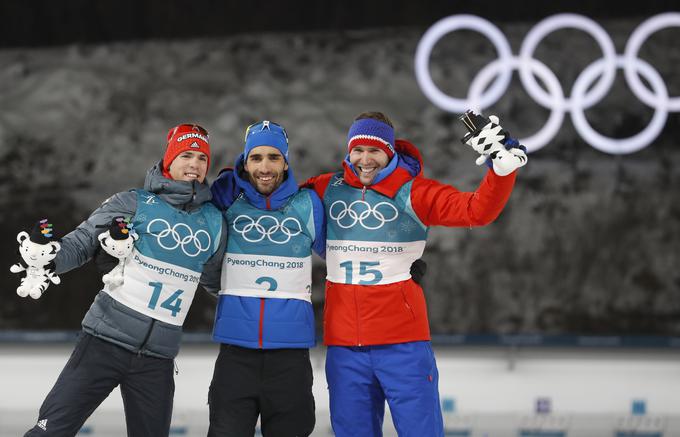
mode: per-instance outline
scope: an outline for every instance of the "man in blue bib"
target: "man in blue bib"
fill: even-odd
[[[65,272],[84,264],[93,257],[99,246],[98,235],[106,230],[115,217],[122,216],[130,218],[138,238],[124,266],[123,283],[119,285],[105,284],[82,321],[83,331],[69,360],[41,406],[37,424],[24,436],[75,436],[87,419],[118,385],[123,399],[128,437],[167,437],[170,430],[174,391],[174,358],[178,353],[183,324],[199,282],[214,292],[209,285],[218,283],[222,258],[226,243],[226,227],[220,213],[211,202],[211,193],[205,179],[209,167],[210,151],[207,132],[196,124],[181,124],[168,132],[165,156],[147,172],[144,188],[118,193],[109,198],[73,231],[64,237],[55,261],[57,273]]]
[[[259,415],[263,437],[310,436],[315,423],[314,401],[312,393],[312,372],[308,348],[315,346],[315,327],[311,296],[312,249],[321,256],[325,255],[324,215],[323,206],[318,196],[311,190],[299,189],[288,163],[288,139],[284,128],[268,120],[251,125],[246,132],[244,152],[237,158],[234,170],[223,171],[212,187],[214,201],[223,211],[229,231],[228,244],[222,267],[222,282],[212,338],[221,344],[209,393],[210,421],[209,436],[252,437]]]

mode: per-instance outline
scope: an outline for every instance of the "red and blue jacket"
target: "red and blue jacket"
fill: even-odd
[[[496,219],[509,199],[515,180],[515,172],[502,178],[489,169],[475,192],[462,192],[453,187],[422,176],[422,158],[416,147],[405,140],[396,140],[396,155],[369,186],[363,185],[347,157],[343,163],[344,171],[336,174],[330,173],[311,178],[303,185],[314,189],[324,202],[327,224],[327,240],[326,244],[327,274],[324,314],[324,344],[329,345],[354,346],[388,344],[431,340],[425,298],[421,287],[411,279],[409,271],[411,263],[422,255],[429,226],[470,227],[487,225]]]

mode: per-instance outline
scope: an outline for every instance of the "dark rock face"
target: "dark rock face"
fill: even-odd
[[[421,93],[412,71],[415,48],[424,28],[398,28],[372,31],[251,35],[172,42],[136,42],[0,52],[0,190],[3,253],[0,264],[8,267],[15,259],[15,233],[46,215],[60,236],[70,230],[111,194],[141,185],[146,169],[162,156],[167,129],[180,121],[196,121],[211,131],[213,178],[222,166],[230,166],[242,147],[244,128],[258,119],[271,119],[287,127],[291,143],[291,163],[299,180],[338,168],[345,153],[346,131],[355,115],[366,110],[384,111],[396,122],[397,136],[409,139],[423,151],[426,176],[450,183],[462,190],[474,190],[485,170],[474,165],[475,155],[458,141],[464,132],[455,117],[434,107]],[[507,208],[493,225],[480,229],[431,229],[427,252],[428,274],[424,281],[434,333],[650,334],[680,336],[680,189],[679,114],[670,113],[664,130],[652,145],[634,154],[614,156],[596,151],[578,136],[567,115],[559,134],[549,145],[531,155],[529,165],[522,170]],[[61,286],[52,286],[40,301],[32,302],[14,295],[19,275],[6,274],[0,278],[5,295],[0,312],[1,329],[75,329],[102,282],[90,265],[83,272],[64,274]],[[432,76],[440,87],[450,95],[463,97],[477,71],[496,56],[492,45],[474,33],[459,33],[443,39],[431,55]],[[614,86],[604,100],[586,111],[589,122],[602,134],[620,138],[636,134],[648,124],[653,112],[630,93],[620,69]],[[592,38],[569,32],[545,39],[535,54],[557,74],[567,95],[580,71],[601,55]],[[518,137],[531,135],[543,125],[549,114],[527,95],[516,76],[504,97],[485,113],[499,115],[504,126]],[[660,72],[671,96],[680,94],[680,55],[675,30],[664,30],[648,40],[639,54]],[[198,295],[186,324],[188,330],[210,330],[213,300]],[[631,31],[641,20],[603,22],[620,53]],[[529,26],[515,23],[502,27],[516,53]],[[320,324],[323,298],[323,262],[317,262],[314,297]]]

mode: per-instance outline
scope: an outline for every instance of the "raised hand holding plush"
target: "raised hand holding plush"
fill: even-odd
[[[459,118],[465,125],[469,132],[462,139],[463,143],[471,147],[481,155],[476,161],[477,166],[487,163],[498,176],[506,176],[527,163],[526,148],[508,134],[502,127],[497,116],[492,115],[487,118],[469,111]]]
[[[54,265],[53,261],[61,247],[60,243],[53,238],[53,226],[45,219],[41,219],[34,227],[30,235],[24,231],[19,232],[16,239],[19,243],[19,252],[23,260],[11,266],[9,270],[13,273],[26,272],[26,276],[21,279],[21,283],[17,290],[17,294],[22,297],[30,296],[34,299],[41,297],[51,283],[60,284],[60,278],[54,272]]]
[[[138,239],[138,235],[134,231],[129,219],[122,217],[114,217],[107,231],[99,234],[98,239],[102,248],[105,252],[119,260],[118,264],[109,272],[103,275],[102,279],[103,283],[111,288],[117,287],[123,284],[124,278],[124,266],[134,247],[134,242]]]

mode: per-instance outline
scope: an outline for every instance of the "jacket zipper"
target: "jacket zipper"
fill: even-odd
[[[142,350],[142,349],[146,344],[150,336],[150,335],[155,323],[155,319],[152,318],[151,321],[152,321],[150,326],[143,341],[140,345],[139,349],[138,350],[138,356],[141,356]]]
[[[354,288],[354,293],[356,309],[357,325],[357,344],[358,346],[362,346],[361,339],[360,331],[361,331],[360,327],[360,323],[359,304],[357,296],[356,285]],[[362,201],[365,201],[365,196],[367,188],[364,184],[362,191]]]
[[[405,306],[410,313],[412,317],[414,320],[416,319],[415,314],[407,298],[405,293],[403,283],[400,288],[400,292],[401,292],[404,303]]]
[[[357,344],[358,346],[362,346],[360,333],[360,321],[359,304],[357,296],[357,293],[356,286],[353,287],[355,301],[356,311],[356,316],[357,324],[356,322],[357,330]]]
[[[258,343],[260,349],[263,349],[263,326],[264,318],[265,302],[265,298],[261,298],[260,309],[259,330]],[[267,210],[271,210],[270,196],[265,196],[266,208]]]
[[[265,302],[265,298],[261,298],[260,310],[259,329],[259,348],[263,350],[263,322],[264,316]]]

